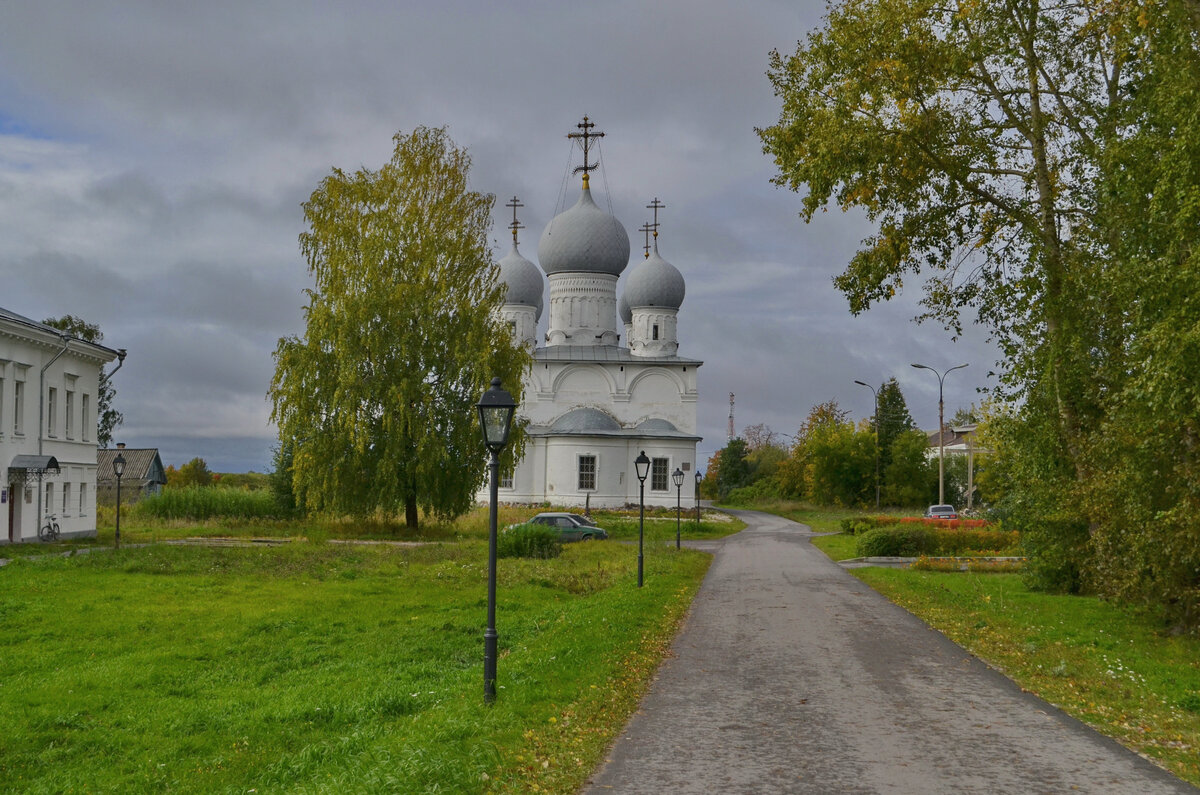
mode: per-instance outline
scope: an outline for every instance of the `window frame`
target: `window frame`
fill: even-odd
[[[593,453],[579,453],[577,456],[577,465],[576,469],[577,477],[577,491],[582,492],[594,492],[597,490],[598,478],[598,456]],[[590,460],[591,464],[590,472],[585,471],[584,464],[586,460]],[[585,485],[585,476],[590,476],[591,484],[590,486]]]
[[[651,480],[650,490],[653,492],[668,492],[670,485],[670,457],[656,457],[651,459],[650,482]],[[658,470],[661,463],[661,472]],[[661,486],[657,485],[661,482]]]

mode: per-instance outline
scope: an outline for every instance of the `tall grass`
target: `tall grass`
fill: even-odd
[[[202,520],[216,518],[254,519],[279,518],[283,514],[272,493],[268,491],[231,488],[188,486],[183,488],[169,488],[136,503],[129,511],[136,517],[162,519],[193,519]]]

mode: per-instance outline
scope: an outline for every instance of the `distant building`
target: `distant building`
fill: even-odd
[[[655,235],[652,246],[647,238],[646,257],[629,270],[618,302],[618,281],[630,263],[628,232],[614,216],[594,203],[589,186],[588,138],[592,136],[586,117],[578,135],[584,143],[582,191],[575,205],[550,220],[537,246],[540,268],[519,253],[514,199],[513,247],[498,266],[508,293],[500,313],[517,339],[532,350],[534,362],[524,379],[524,398],[517,415],[526,421],[526,453],[513,472],[501,475],[500,499],[512,502],[545,502],[561,505],[619,506],[639,502],[639,484],[633,462],[643,450],[652,462],[645,486],[646,504],[675,506],[678,493],[670,475],[678,468],[686,473],[684,496],[693,495],[697,441],[697,371],[703,362],[678,355],[677,316],[685,294],[684,276],[658,253],[657,199],[651,204],[656,220],[642,229]],[[549,283],[548,329],[539,347],[536,330],[545,305],[543,271]]]
[[[115,503],[117,482],[113,462],[119,453],[126,461],[121,483],[121,498],[123,503],[135,502],[144,497],[160,494],[167,481],[166,474],[157,448],[126,448],[124,444],[117,444],[116,448],[106,448],[97,450],[97,499],[104,504]]]
[[[96,503],[97,399],[102,366],[124,355],[115,349],[77,339],[54,328],[0,308],[0,528],[0,543],[36,540],[40,518],[55,514],[63,537],[95,536],[96,530]]]

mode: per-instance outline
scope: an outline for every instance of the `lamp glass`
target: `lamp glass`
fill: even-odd
[[[677,487],[681,487],[683,483],[684,479],[684,474],[681,469],[677,468],[672,475],[673,482]]]
[[[499,378],[493,378],[490,388],[485,392],[477,406],[479,413],[485,444],[491,450],[498,451],[506,445],[515,411],[516,405],[509,393],[503,389]]]
[[[126,462],[122,454],[118,453],[118,455],[114,458],[113,463],[114,472],[118,477],[122,476],[125,468]]]
[[[643,450],[635,460],[635,469],[639,481],[644,482],[648,475],[651,463],[650,459],[646,455]]]

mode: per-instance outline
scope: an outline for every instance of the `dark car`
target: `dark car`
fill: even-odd
[[[588,519],[579,514],[565,513],[541,513],[528,520],[527,524],[542,525],[552,527],[558,530],[563,542],[572,541],[602,539],[607,539],[609,534],[603,529],[596,526]]]
[[[958,519],[958,514],[953,505],[931,505],[926,510],[924,514],[924,518],[945,519]]]

